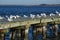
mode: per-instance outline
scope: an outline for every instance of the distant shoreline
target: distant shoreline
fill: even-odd
[[[60,6],[60,4],[41,4],[39,5],[0,5],[1,6]]]

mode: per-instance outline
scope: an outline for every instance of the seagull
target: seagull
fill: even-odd
[[[24,15],[24,18],[27,18],[29,16]]]
[[[9,22],[13,21],[13,19],[7,16],[5,17],[7,18]]]
[[[15,16],[18,18],[20,18],[20,16],[18,15]]]
[[[50,16],[55,16],[55,14],[51,13]]]
[[[45,13],[41,13],[41,17],[42,16],[46,17],[46,14]]]
[[[60,12],[58,15],[60,16]]]
[[[57,14],[60,12],[56,11]]]
[[[60,15],[60,14],[57,10],[56,12],[59,17]]]
[[[38,13],[37,16],[39,19],[41,17]]]
[[[31,14],[30,15],[30,16],[32,19],[35,18],[35,15]]]
[[[8,18],[8,16],[4,16],[7,18]]]
[[[4,19],[5,18],[0,16],[0,20]]]
[[[16,18],[16,16],[10,15],[11,20],[13,18],[17,19]]]
[[[13,19],[9,18],[8,19],[9,22],[13,21]]]

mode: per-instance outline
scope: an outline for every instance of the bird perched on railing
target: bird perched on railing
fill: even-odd
[[[20,18],[20,16],[18,15],[16,15],[16,18]]]
[[[16,16],[10,15],[11,20],[12,18],[16,19]]]
[[[41,13],[41,16],[46,17],[46,13]]]
[[[56,11],[57,14],[60,12]]]
[[[37,16],[37,18],[40,18],[41,17],[38,13]]]
[[[18,16],[17,14],[16,16],[10,15],[10,17],[6,16],[6,17],[8,20],[9,21],[13,21],[18,18],[20,18],[19,14]]]
[[[50,16],[55,16],[55,14],[54,13],[50,13]]]
[[[6,16],[6,17],[8,20],[9,21],[15,21],[13,20],[21,17],[19,15],[15,15],[17,16],[10,15],[10,17]]]
[[[6,17],[9,22],[13,21],[13,19],[7,16]]]
[[[56,13],[59,17],[60,15],[60,14],[57,10]]]
[[[58,15],[60,16],[60,12]]]
[[[4,17],[0,16],[0,20],[4,19]]]
[[[27,18],[29,16],[25,15],[24,14],[24,18]]]
[[[31,14],[30,15],[30,16],[32,19],[35,18],[35,15]]]
[[[9,19],[7,20],[11,22],[12,21],[17,18],[15,17],[17,16],[10,15],[10,17],[6,16],[6,18]]]

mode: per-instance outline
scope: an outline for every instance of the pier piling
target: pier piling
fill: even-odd
[[[44,26],[43,25],[42,30],[43,39],[46,39],[46,26]]]
[[[55,36],[58,36],[58,25],[56,23],[54,27],[55,31]]]

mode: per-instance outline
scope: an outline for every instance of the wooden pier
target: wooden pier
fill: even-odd
[[[57,16],[55,17],[54,15],[53,17],[40,17],[40,18],[28,19],[28,18],[24,19],[24,20],[20,20],[20,21],[14,21],[14,22],[4,22],[4,23],[0,23],[0,29],[2,32],[1,34],[4,33],[8,32],[8,29],[11,29],[12,30],[12,29],[15,29],[15,30],[18,29],[18,30],[23,30],[24,31],[24,33],[22,31],[20,31],[20,33],[19,34],[20,36],[19,37],[23,37],[21,40],[24,38],[24,40],[27,40],[27,33],[29,32],[27,31],[31,25],[34,26],[35,29],[33,30],[33,33],[34,35],[33,35],[35,39],[35,36],[39,32],[42,33],[43,37],[44,40],[46,38],[46,33],[45,33],[47,29],[46,29],[47,24],[51,24],[52,25],[52,28],[54,26],[54,29],[55,29],[55,36],[57,36],[58,35],[58,27],[57,24],[60,24],[60,16]],[[10,34],[12,34],[12,36],[11,36],[12,38],[9,39],[13,39],[13,36],[15,36],[13,35],[14,33],[13,31],[11,31],[11,33]],[[24,34],[24,37],[23,36],[22,34]],[[35,32],[34,30],[36,30]],[[22,32],[22,33],[21,33]],[[35,33],[36,33],[36,34]]]

